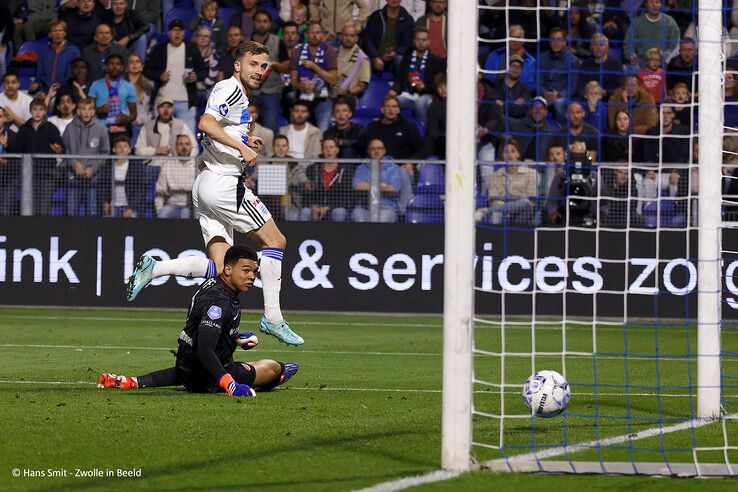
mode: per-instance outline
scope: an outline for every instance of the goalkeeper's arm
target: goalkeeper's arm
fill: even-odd
[[[246,384],[242,384],[236,383],[231,375],[225,371],[225,369],[216,354],[215,349],[220,335],[219,329],[213,326],[200,325],[198,339],[197,356],[201,364],[218,382],[219,386],[225,390],[231,396],[255,396],[254,390]]]

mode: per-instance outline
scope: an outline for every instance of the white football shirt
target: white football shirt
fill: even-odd
[[[237,78],[233,76],[216,84],[213,88],[207,102],[205,113],[213,116],[229,136],[247,143],[252,119],[248,109],[248,100],[243,91],[243,86]],[[198,164],[201,169],[204,165],[215,174],[240,176],[246,164],[238,150],[234,148],[215,141],[206,136],[202,140],[203,151],[198,160]]]

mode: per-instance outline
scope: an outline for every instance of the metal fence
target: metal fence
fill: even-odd
[[[479,225],[531,227],[547,226],[656,227],[685,227],[696,223],[697,166],[686,164],[597,163],[586,169],[578,169],[572,164],[478,161],[476,211],[470,211]],[[150,156],[29,155],[5,154],[0,157],[0,215],[77,216],[98,216],[144,218],[194,218],[191,191],[198,172],[192,157]],[[277,220],[300,221],[444,223],[445,163],[441,161],[348,160],[295,159],[287,158],[261,158],[258,166],[246,170],[241,179],[267,206]],[[733,195],[725,194],[724,214],[730,220],[738,206]],[[731,172],[725,174],[723,190],[727,193],[736,179]]]

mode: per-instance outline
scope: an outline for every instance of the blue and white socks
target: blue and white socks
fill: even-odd
[[[194,278],[203,277],[207,279],[217,275],[217,269],[214,261],[204,257],[198,256],[189,256],[170,260],[156,261],[153,268],[152,275],[154,278],[167,275],[172,275],[190,278]]]
[[[264,248],[261,252],[260,270],[263,290],[264,302],[264,315],[270,323],[275,324],[281,322],[283,318],[280,306],[280,296],[282,276],[282,261],[284,253],[283,249],[279,248]]]

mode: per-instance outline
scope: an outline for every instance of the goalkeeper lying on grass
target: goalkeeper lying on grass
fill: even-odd
[[[233,354],[238,346],[245,350],[252,348],[259,342],[253,333],[239,333],[240,313],[239,294],[250,290],[253,285],[258,268],[258,256],[251,248],[235,245],[226,252],[223,273],[204,282],[192,299],[185,326],[179,337],[175,366],[136,377],[129,377],[106,373],[101,376],[97,383],[98,387],[127,389],[183,385],[189,392],[208,393],[224,391],[231,396],[255,396],[255,391],[266,391],[278,386],[294,376],[299,368],[295,362],[285,363],[265,359],[247,363],[233,361]]]

